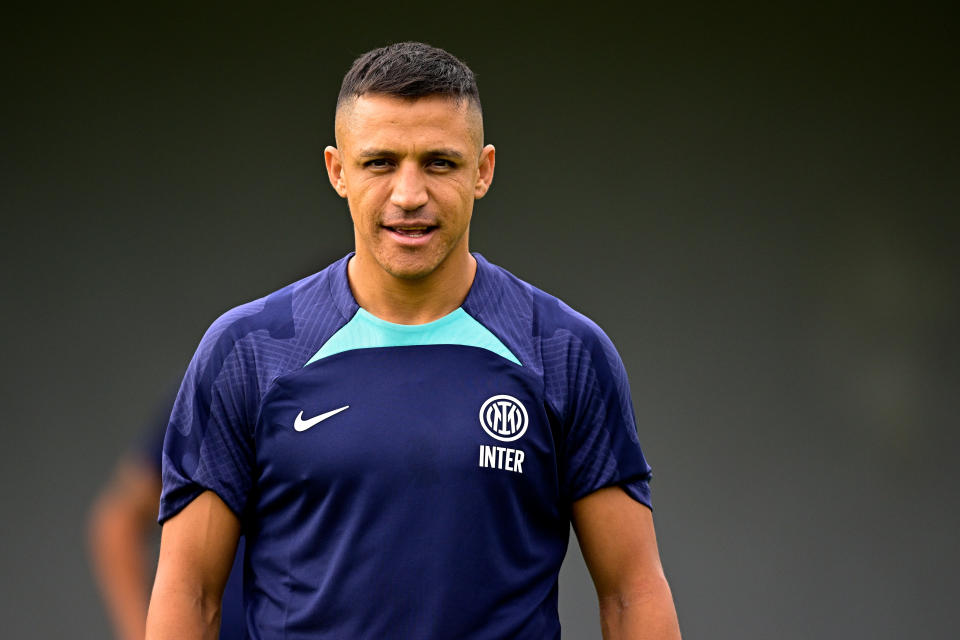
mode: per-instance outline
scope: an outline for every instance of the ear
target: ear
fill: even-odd
[[[495,149],[493,145],[488,144],[482,148],[479,160],[477,180],[475,186],[475,198],[480,199],[486,194],[490,187],[494,175],[495,157]]]
[[[329,180],[335,191],[343,198],[347,198],[347,193],[346,186],[343,174],[343,165],[339,150],[335,147],[331,146],[327,146],[324,151],[324,158]]]

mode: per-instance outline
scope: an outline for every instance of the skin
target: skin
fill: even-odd
[[[410,100],[368,93],[342,105],[336,119],[337,146],[325,148],[325,162],[331,185],[348,203],[354,227],[356,253],[347,269],[353,295],[363,308],[382,319],[400,324],[418,324],[435,320],[458,308],[466,296],[476,274],[476,262],[469,253],[468,240],[474,201],[487,193],[494,174],[495,149],[483,143],[482,119],[476,105],[439,96]],[[680,638],[672,598],[661,568],[650,511],[616,487],[595,492],[573,503],[573,523],[598,594],[605,640],[670,640]],[[241,524],[218,496],[205,491],[163,526],[158,571],[148,618],[148,640],[216,637],[220,613],[219,604],[237,543]]]
[[[631,498],[620,487],[607,487],[599,490],[575,502],[572,508],[572,520],[584,558],[598,594],[603,640],[677,640],[681,637],[672,595],[661,565],[651,510]]]
[[[215,493],[207,491],[198,496],[179,513],[163,525],[158,566],[147,617],[146,640],[217,640],[220,626],[222,596],[237,547],[241,529],[239,520]]]
[[[482,144],[482,119],[478,108],[470,102],[437,95],[413,100],[375,94],[357,97],[341,107],[336,119],[337,146],[324,149],[329,180],[339,195],[347,200],[354,225],[356,253],[348,267],[349,282],[359,305],[382,319],[403,324],[418,324],[432,321],[456,309],[467,295],[477,267],[467,245],[474,201],[486,195],[494,174],[495,147]]]

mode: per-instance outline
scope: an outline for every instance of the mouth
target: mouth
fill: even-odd
[[[420,224],[416,225],[404,224],[406,225],[383,225],[383,228],[389,231],[396,236],[408,239],[416,239],[423,238],[430,235],[438,227],[435,225]]]

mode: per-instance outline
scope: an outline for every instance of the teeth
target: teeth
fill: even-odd
[[[403,235],[410,237],[422,237],[426,231],[427,231],[428,227],[422,226],[420,227],[396,227],[395,230]]]

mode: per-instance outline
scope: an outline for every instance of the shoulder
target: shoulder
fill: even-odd
[[[333,331],[347,321],[344,300],[340,299],[337,280],[340,271],[345,269],[345,257],[322,270],[252,301],[233,307],[216,318],[204,334],[195,357],[217,371],[229,360],[271,362],[278,363],[287,360],[295,361],[308,351],[322,335]]]
[[[605,332],[592,320],[557,297],[521,279],[505,269],[493,264],[478,256],[482,263],[486,282],[485,303],[499,311],[498,315],[516,317],[527,325],[529,334],[540,341],[558,341],[574,344],[579,348],[611,350],[613,345]]]
[[[554,385],[562,385],[567,393],[585,393],[597,384],[617,388],[627,384],[626,373],[621,359],[611,339],[597,323],[556,297],[541,292],[537,299],[537,324],[541,330],[540,345],[546,378],[555,380]]]

